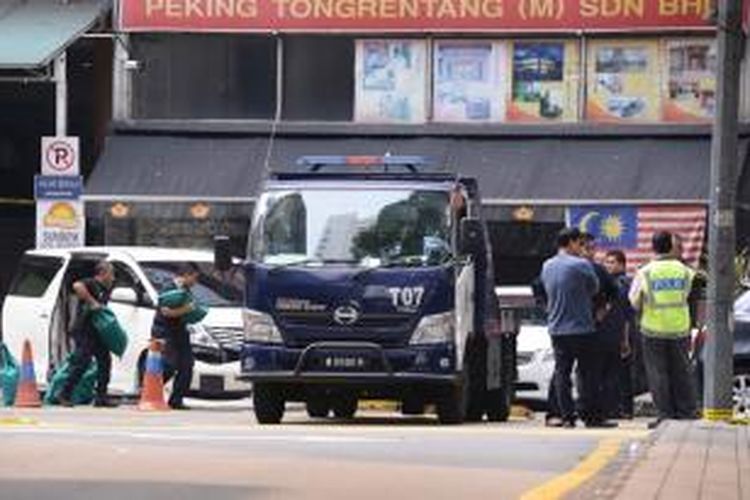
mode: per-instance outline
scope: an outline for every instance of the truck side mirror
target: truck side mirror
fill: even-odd
[[[232,265],[232,259],[230,247],[230,240],[228,236],[224,235],[214,236],[214,267],[220,271],[227,271],[231,269]]]
[[[476,255],[484,251],[484,236],[482,222],[477,218],[466,217],[461,220],[460,225],[459,250],[462,255]]]

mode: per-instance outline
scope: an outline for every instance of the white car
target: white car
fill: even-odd
[[[193,292],[198,301],[208,306],[210,312],[202,322],[190,327],[191,341],[196,360],[190,392],[211,396],[223,396],[233,392],[249,392],[250,385],[235,378],[239,375],[239,354],[243,337],[241,309],[244,283],[241,269],[220,273],[213,268],[213,253],[209,251],[142,247],[86,247],[76,249],[30,250],[25,253],[3,304],[2,317],[2,338],[12,353],[20,359],[24,339],[29,339],[32,346],[37,383],[42,388],[73,346],[68,333],[78,301],[71,286],[75,280],[92,276],[94,263],[104,258],[114,264],[116,279],[109,304],[128,336],[128,347],[122,358],[113,357],[110,394],[134,395],[138,393],[145,362],[159,288],[172,279],[181,263],[194,262],[202,272]]]
[[[517,311],[520,326],[516,344],[517,371],[518,375],[515,387],[515,395],[517,399],[536,401],[546,401],[550,382],[554,371],[554,358],[549,334],[547,329],[544,311],[536,305],[531,288],[527,286],[502,286],[495,289],[500,305],[506,307],[511,307]]]

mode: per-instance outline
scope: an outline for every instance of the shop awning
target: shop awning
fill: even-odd
[[[111,0],[70,0],[66,2],[58,0],[11,0],[0,5],[0,69],[33,69],[46,65],[76,39],[91,28],[99,17],[111,4]]]
[[[290,170],[301,155],[423,155],[435,160],[435,168],[478,177],[485,202],[491,205],[534,204],[561,205],[572,203],[706,202],[709,194],[710,160],[710,139],[703,137],[631,138],[570,137],[544,138],[504,137],[463,138],[443,137],[378,137],[289,136],[274,138],[268,164],[274,169]],[[109,138],[105,151],[87,185],[87,199],[137,199],[143,197],[198,198],[247,198],[253,195],[264,175],[268,143],[267,137],[139,135],[116,135]],[[740,160],[744,165],[750,139],[742,139],[740,143]]]

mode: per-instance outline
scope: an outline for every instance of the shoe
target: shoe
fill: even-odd
[[[57,402],[59,406],[66,407],[73,407],[74,403],[69,399],[63,396],[58,396],[57,398]]]
[[[563,423],[563,421],[560,417],[551,415],[547,415],[549,416],[545,416],[545,426],[548,427],[562,427]]]
[[[647,428],[650,430],[653,430],[659,427],[659,425],[666,419],[662,418],[657,418],[657,419],[647,424]]]
[[[93,406],[95,407],[108,408],[114,408],[119,406],[120,405],[116,402],[107,398],[97,398],[94,402]]]
[[[571,429],[576,427],[576,423],[575,420],[564,420],[561,425],[562,428],[566,428]]]
[[[190,410],[191,408],[183,403],[169,403],[169,407],[174,410]]]
[[[585,422],[585,428],[615,428],[619,426],[618,422],[614,422],[607,420],[594,420]]]

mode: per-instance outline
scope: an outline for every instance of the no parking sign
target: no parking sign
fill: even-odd
[[[79,137],[62,136],[60,137],[42,137],[41,152],[41,174],[58,176],[63,175],[79,175]]]

